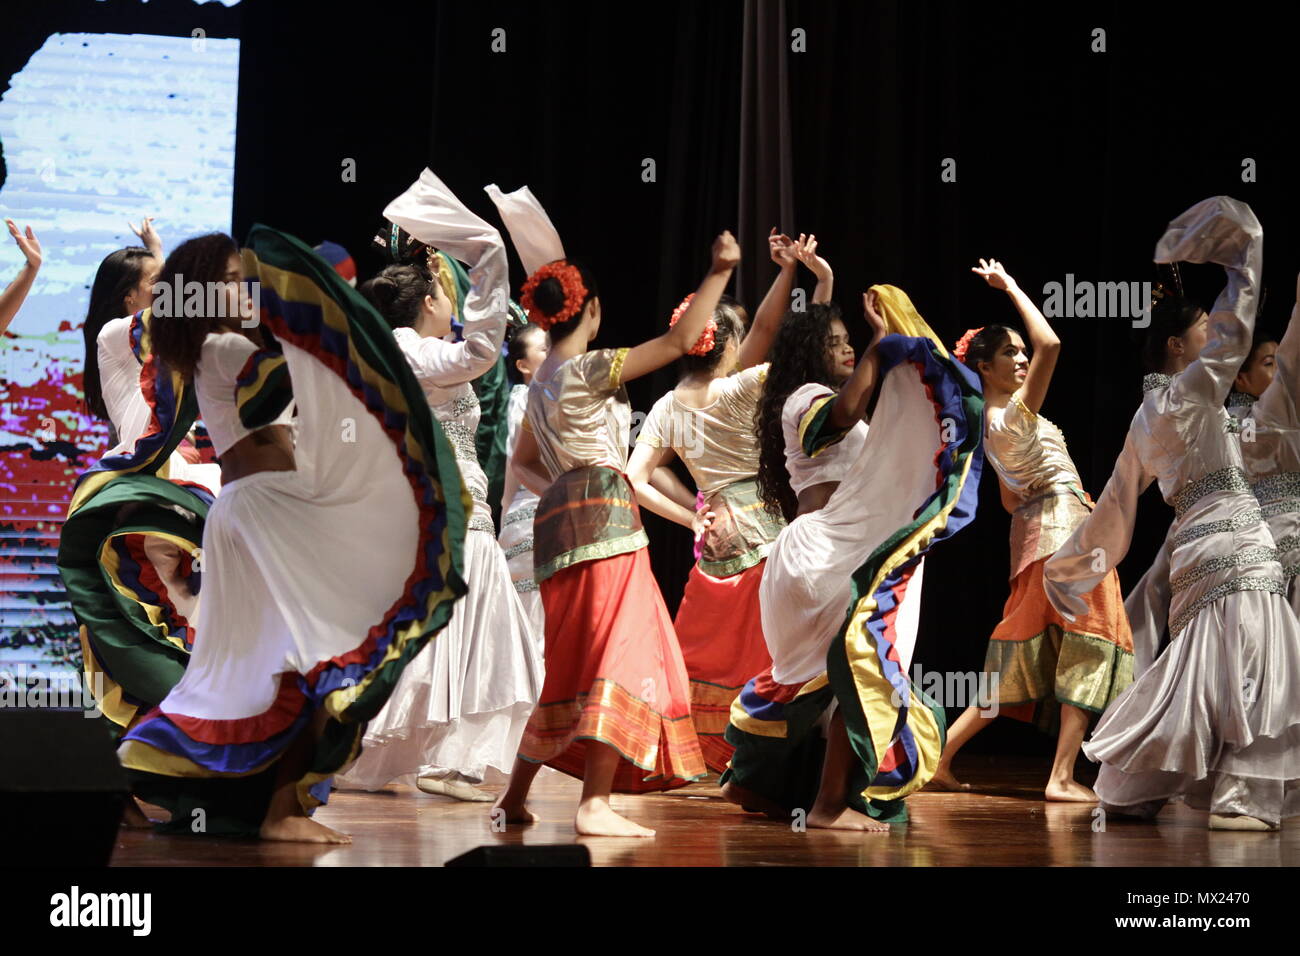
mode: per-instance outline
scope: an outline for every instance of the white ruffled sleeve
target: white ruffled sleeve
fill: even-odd
[[[1170,383],[1171,398],[1222,407],[1234,381],[1251,348],[1262,263],[1262,228],[1248,204],[1223,196],[1202,200],[1171,222],[1156,247],[1156,263],[1192,262],[1221,264],[1228,273],[1228,285],[1219,296],[1209,317],[1209,338],[1199,357]]]
[[[504,243],[498,231],[469,210],[431,170],[425,169],[417,182],[385,208],[384,216],[424,243],[469,265],[470,289],[459,316],[464,326],[464,342],[448,343],[433,339],[421,339],[420,360],[434,385],[445,387],[477,379],[494,365],[499,357],[509,313],[507,262]]]

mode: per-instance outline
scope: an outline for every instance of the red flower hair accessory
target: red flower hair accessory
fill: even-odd
[[[983,327],[968,330],[959,340],[953,350],[953,354],[965,365],[967,352],[974,337],[982,331]]]
[[[579,313],[587,297],[587,292],[578,269],[565,260],[556,260],[541,267],[529,276],[521,290],[520,303],[527,313],[530,321],[545,330],[549,330],[553,325],[567,321]],[[555,279],[561,284],[564,294],[564,305],[556,315],[546,315],[535,303],[534,295],[538,285],[547,279]]]
[[[717,323],[711,316],[707,322],[704,331],[686,354],[701,356],[707,355],[714,347]],[[694,293],[690,293],[673,312],[670,321],[670,328],[674,327],[685,313],[694,297]]]

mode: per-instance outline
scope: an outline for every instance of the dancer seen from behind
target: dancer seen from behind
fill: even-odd
[[[547,264],[530,276],[521,298],[531,321],[548,328],[552,349],[531,383],[527,416],[512,463],[522,482],[540,495],[534,527],[534,562],[546,612],[546,681],[541,700],[528,726],[511,781],[496,806],[508,822],[533,822],[524,802],[535,774],[543,763],[584,780],[575,826],[579,834],[652,837],[655,832],[623,817],[610,806],[610,792],[634,793],[675,788],[703,775],[705,767],[690,716],[689,682],[673,626],[650,567],[637,501],[626,478],[631,413],[624,383],[676,361],[698,341],[739,259],[739,247],[730,233],[722,233],[713,245],[711,266],[679,324],[635,348],[588,350],[601,325],[600,302],[591,273],[564,259]]]

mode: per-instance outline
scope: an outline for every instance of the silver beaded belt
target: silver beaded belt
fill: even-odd
[[[1182,530],[1172,539],[1171,544],[1174,548],[1215,533],[1239,531],[1244,528],[1263,523],[1265,516],[1261,509],[1255,508],[1243,512],[1230,518],[1192,525]]]
[[[1239,467],[1233,466],[1212,472],[1190,482],[1174,496],[1172,503],[1177,517],[1181,517],[1193,504],[1210,494],[1221,491],[1235,491],[1249,493],[1251,489],[1244,471]]]

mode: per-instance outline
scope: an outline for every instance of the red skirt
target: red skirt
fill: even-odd
[[[759,588],[765,560],[736,574],[718,578],[701,571],[698,564],[692,567],[674,624],[690,682],[691,711],[704,759],[709,769],[720,773],[728,767],[734,748],[723,736],[729,722],[732,703],[750,679],[771,667],[771,658],[762,633]]]
[[[573,565],[542,581],[540,588],[546,616],[545,647],[545,680],[540,700],[525,730],[518,755],[579,778],[583,777],[588,741],[606,743],[621,755],[611,790],[628,794],[679,788],[706,773],[691,717],[689,681],[675,632],[650,566],[645,547],[629,553]]]

